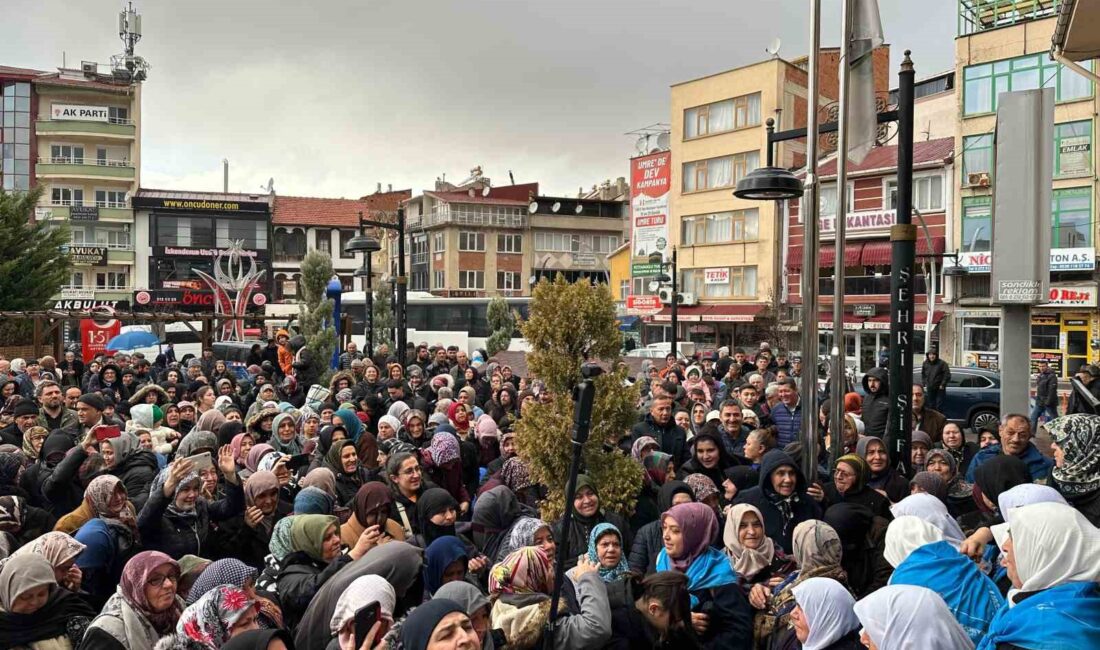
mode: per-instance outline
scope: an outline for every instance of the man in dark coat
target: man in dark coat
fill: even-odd
[[[1038,373],[1036,379],[1036,393],[1035,404],[1030,415],[1031,430],[1035,432],[1038,428],[1038,421],[1041,415],[1045,413],[1050,420],[1058,417],[1058,377],[1053,371],[1046,359],[1039,359],[1038,364]]]
[[[678,467],[690,459],[690,451],[686,443],[686,433],[683,429],[676,425],[672,417],[672,399],[666,396],[661,396],[653,400],[648,414],[632,428],[631,443],[646,435],[655,439],[661,447],[661,451],[670,454],[675,460]]]
[[[875,367],[869,370],[863,378],[862,382],[865,393],[862,408],[862,414],[865,426],[865,436],[883,437],[887,425],[889,410],[888,372],[884,369]]]
[[[926,392],[926,401],[931,408],[938,410],[942,409],[942,401],[951,376],[950,369],[947,363],[938,357],[937,349],[931,349],[926,354],[926,359],[923,363],[921,371],[922,383]]]
[[[946,423],[946,417],[938,411],[928,407],[925,392],[922,386],[915,384],[912,387],[912,405],[911,403],[913,429],[923,431],[929,435],[933,443],[941,443],[943,429]]]
[[[783,451],[776,449],[765,454],[761,463],[759,485],[738,494],[734,502],[750,504],[758,508],[763,515],[765,532],[785,553],[792,554],[792,537],[794,529],[801,522],[822,517],[818,503],[807,492],[807,482],[795,461]]]

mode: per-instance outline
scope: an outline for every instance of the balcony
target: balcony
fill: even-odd
[[[36,220],[70,220],[70,207],[74,205],[91,207],[92,206],[98,207],[98,221],[103,222],[133,223],[133,209],[126,205],[110,205],[104,204],[96,206],[93,202],[82,203],[64,202],[57,203],[47,203],[36,208]]]
[[[135,139],[136,127],[128,120],[120,120],[116,119],[111,122],[103,122],[72,120],[36,120],[36,135],[44,135],[91,136],[101,138],[131,140]]]
[[[135,168],[130,161],[120,160],[85,158],[40,158],[36,166],[36,172],[39,177],[46,178],[85,178],[97,180],[105,179],[132,182],[135,178]]]
[[[503,210],[468,210],[451,208],[445,211],[431,213],[425,217],[424,226],[429,227],[448,224],[472,226],[514,228],[522,229],[527,227],[527,217],[526,210],[521,211]]]
[[[419,252],[411,254],[411,264],[421,265],[429,263],[430,258],[430,253],[426,252]]]
[[[890,292],[890,285],[891,279],[889,275],[880,276],[863,276],[845,277],[844,292],[845,296],[864,296],[879,295],[888,296]],[[831,277],[819,279],[819,291],[821,296],[832,296],[834,292],[835,281]],[[926,284],[924,275],[916,274],[913,279],[914,294],[926,294]]]
[[[1029,21],[1051,17],[1057,14],[1058,0],[958,0],[958,35],[963,36]]]

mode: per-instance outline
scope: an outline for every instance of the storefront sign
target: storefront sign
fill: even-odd
[[[1095,269],[1095,250],[1091,248],[1072,248],[1070,249],[1051,249],[1050,254],[1050,271],[1091,270]],[[990,273],[992,258],[992,253],[988,251],[961,252],[959,264],[964,267],[971,273]]]
[[[702,317],[702,321],[707,322],[753,322],[755,318],[751,315],[739,314],[704,314]]]
[[[595,254],[587,253],[572,253],[572,264],[579,266],[595,266],[597,262]]]
[[[133,302],[136,309],[179,311],[197,313],[207,312],[214,313],[215,309],[215,294],[210,291],[202,291],[190,289],[173,290],[169,289],[139,290],[134,292]],[[268,302],[266,294],[257,292],[252,295],[248,308],[258,310]]]
[[[693,325],[688,328],[689,333],[694,334],[710,334],[714,333],[714,325]]]
[[[109,122],[109,108],[101,106],[54,103],[51,106],[51,119],[56,120],[71,120],[78,121]]]
[[[631,277],[647,277],[659,275],[661,270],[661,265],[652,263],[634,263],[631,267]]]
[[[963,366],[981,368],[992,370],[999,370],[999,353],[995,352],[964,351],[964,355]]]
[[[1070,284],[1063,283],[1052,286],[1050,290],[1049,301],[1041,306],[1046,307],[1097,307],[1097,282],[1088,283]]]
[[[669,238],[669,195],[671,183],[670,151],[664,151],[631,159],[631,217],[632,228],[631,247],[633,278],[659,274],[659,269],[653,270],[651,265],[646,265],[651,254],[667,255]]]
[[[1044,292],[1043,282],[1039,280],[1018,279],[1014,280],[1001,280],[996,287],[996,301],[1000,303],[1035,305],[1040,303]]]
[[[1064,355],[1059,352],[1037,352],[1033,351],[1030,355],[1030,372],[1034,374],[1039,372],[1038,366],[1038,362],[1044,360],[1048,362],[1056,375],[1061,377]]]
[[[693,315],[682,315],[678,314],[677,319],[678,322],[698,322],[701,320],[701,316],[697,314]],[[671,322],[671,314],[658,314],[652,317],[655,322]]]
[[[212,248],[184,247],[175,246],[153,247],[153,255],[157,257],[200,257],[213,258],[226,249]],[[264,253],[254,250],[242,250],[241,254],[246,257],[254,257],[266,256],[266,252]]]
[[[897,223],[897,217],[896,210],[875,210],[873,211],[864,211],[850,212],[846,219],[846,232],[850,234],[862,232],[887,230]],[[835,232],[835,215],[829,215],[819,217],[820,231],[822,235]]]
[[[61,289],[61,299],[66,300],[92,300],[95,296],[95,291],[92,289]]]
[[[120,333],[122,323],[116,319],[112,319],[101,324],[91,317],[80,320],[81,349],[84,362],[88,363],[97,355],[102,354],[106,351],[108,342]]]
[[[1091,136],[1080,136],[1079,137],[1065,138],[1060,141],[1058,156],[1059,172],[1061,176],[1077,176],[1090,174],[1091,166]]]
[[[865,317],[872,317],[876,315],[876,304],[855,304],[852,308],[852,312],[854,316]]]
[[[718,268],[706,268],[703,270],[704,274],[704,283],[714,285],[728,285],[730,282],[730,269],[727,267],[722,267]]]
[[[130,303],[124,300],[98,300],[94,299],[94,292],[87,292],[93,294],[93,297],[85,299],[63,299],[55,301],[53,309],[63,311],[88,311],[99,308],[110,308],[114,310],[124,311],[129,309]]]
[[[662,308],[662,304],[658,295],[635,295],[631,294],[626,297],[626,308],[627,314],[634,315],[653,315],[659,313]]]
[[[131,199],[131,206],[136,209],[160,209],[176,211],[227,212],[270,212],[270,207],[268,201],[238,201],[211,199],[169,198],[142,196],[140,193]]]
[[[74,205],[69,208],[70,221],[90,221],[94,222],[99,220],[99,206],[78,206]]]
[[[107,264],[107,248],[98,246],[68,246],[68,252],[72,265],[81,265],[102,266]]]

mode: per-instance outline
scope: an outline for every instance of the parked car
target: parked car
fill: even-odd
[[[976,430],[987,424],[997,425],[999,421],[1000,407],[1001,379],[998,372],[978,368],[964,367],[950,367],[951,376],[940,410],[950,422]],[[918,369],[914,374],[914,384],[921,384],[921,374]]]

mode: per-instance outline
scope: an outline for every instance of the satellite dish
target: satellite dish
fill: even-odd
[[[490,190],[491,190],[490,186],[485,186],[482,190],[482,197],[486,197],[490,194]]]
[[[551,208],[552,212],[556,213],[560,210],[561,206],[561,202],[556,202],[552,204]]]
[[[639,155],[645,155],[648,151],[648,140],[647,136],[642,135],[644,136],[640,136],[636,142],[636,153]]]
[[[528,209],[529,213],[532,214],[536,213],[539,207],[539,206],[538,202],[534,202],[534,201],[529,204]]]
[[[670,149],[670,134],[666,132],[659,135],[657,139],[657,148],[663,151]]]
[[[774,58],[778,58],[778,54],[780,50],[781,46],[781,40],[778,36],[772,39],[770,46],[765,49]]]
[[[579,203],[575,206],[575,213],[579,215],[583,212],[584,208],[583,204]]]

